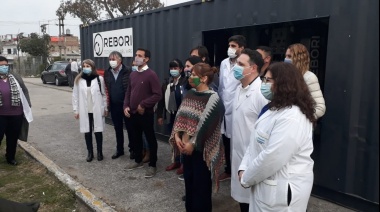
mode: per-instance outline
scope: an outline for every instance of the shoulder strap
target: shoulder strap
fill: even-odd
[[[100,78],[99,80],[99,75],[95,78],[97,78],[98,83],[101,94],[103,95],[101,87]]]

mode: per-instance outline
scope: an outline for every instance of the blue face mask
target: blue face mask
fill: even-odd
[[[5,75],[9,73],[9,66],[5,65],[0,65],[0,74]]]
[[[170,75],[173,77],[178,77],[180,75],[179,70],[172,69],[171,71],[170,69]]]
[[[85,68],[83,68],[83,73],[89,75],[92,71],[92,69],[87,67]]]
[[[261,89],[260,89],[262,94],[266,99],[271,101],[273,97],[273,94],[271,90],[272,85],[273,84],[268,82],[266,83],[262,83],[261,85]]]
[[[132,66],[132,71],[137,71],[138,70],[138,66]]]
[[[285,63],[289,63],[292,64],[292,59],[286,58],[284,60]]]
[[[234,76],[237,80],[240,80],[244,78],[245,76],[243,75],[244,67],[237,65],[236,64],[233,68],[233,72]]]

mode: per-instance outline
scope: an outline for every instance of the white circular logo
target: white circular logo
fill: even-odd
[[[101,56],[103,51],[103,39],[101,35],[102,34],[97,33],[95,36],[94,41],[94,47],[93,47],[95,52],[97,56]]]

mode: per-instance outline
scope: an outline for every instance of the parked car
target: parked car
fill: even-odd
[[[65,73],[65,69],[69,62],[65,61],[57,61],[50,65],[42,72],[41,77],[43,84],[49,83],[53,83],[58,86],[62,85],[63,84],[68,84],[68,78],[66,74]]]

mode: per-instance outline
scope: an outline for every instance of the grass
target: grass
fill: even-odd
[[[73,191],[60,182],[57,178],[38,162],[25,153],[25,151],[18,147],[17,149],[16,158],[18,165],[14,166],[8,165],[4,156],[5,154],[5,140],[0,147],[0,197],[6,199],[18,202],[40,202],[41,206],[40,207],[39,212],[48,212],[55,211],[59,212],[74,211],[84,211],[83,206],[79,207]]]

